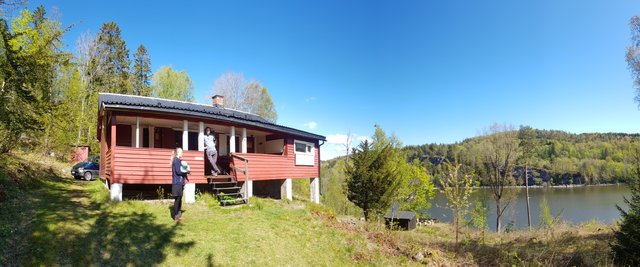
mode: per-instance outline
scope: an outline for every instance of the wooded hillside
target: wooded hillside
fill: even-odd
[[[640,134],[612,133],[592,133],[574,134],[561,131],[532,129],[528,127],[523,127],[517,131],[521,150],[524,142],[528,142],[529,166],[529,185],[548,183],[552,185],[575,184],[596,184],[624,182],[633,176],[634,164],[634,156],[639,146]],[[479,155],[479,144],[488,137],[487,135],[467,139],[459,143],[451,144],[426,144],[418,146],[407,146],[403,148],[407,153],[409,160],[418,160],[427,165],[427,169],[433,171],[435,166],[445,160],[452,161],[457,158],[464,166],[473,170],[477,175],[481,176],[485,174],[482,159]],[[514,175],[518,178],[518,184],[524,184],[523,174],[524,160],[521,156],[517,162]]]

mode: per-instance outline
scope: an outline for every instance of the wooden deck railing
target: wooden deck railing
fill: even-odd
[[[236,175],[233,176],[235,181],[237,181],[237,173],[239,172],[243,173],[244,177],[245,177],[244,186],[245,190],[243,198],[247,201],[249,196],[248,191],[248,187],[249,189],[248,182],[250,181],[248,168],[248,164],[249,160],[246,158],[238,155],[234,153],[231,153],[231,156],[244,162],[244,168],[240,168],[235,165],[235,161],[232,162],[234,162],[232,167]]]

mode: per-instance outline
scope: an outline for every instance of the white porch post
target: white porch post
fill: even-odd
[[[281,199],[285,199],[292,200],[292,179],[290,178],[285,178],[281,186]]]
[[[247,133],[246,128],[242,128],[242,132],[241,147],[241,152],[243,153],[247,153]]]
[[[320,183],[320,178],[318,177],[314,177],[310,179],[310,200],[315,203],[318,204],[320,203],[320,192],[319,187]]]
[[[148,130],[149,132],[148,139],[149,137],[149,148],[154,148],[155,134],[155,127],[153,126],[149,126]]]
[[[199,122],[199,126],[198,143],[198,151],[204,151],[204,124],[203,122]]]
[[[236,152],[235,141],[235,126],[231,126],[231,129],[229,143],[229,151],[230,153],[234,153]]]
[[[191,204],[190,203],[195,203],[195,183],[186,183],[184,187],[184,189],[185,203]],[[188,146],[189,142],[188,137],[188,121],[184,119],[183,124],[183,150],[188,150]]]
[[[188,151],[188,122],[189,121],[185,120],[183,122],[183,128],[182,145],[182,149],[186,151],[187,149]]]
[[[140,148],[140,136],[141,138],[140,131],[140,121],[139,117],[136,117],[135,137],[135,146],[136,148]]]

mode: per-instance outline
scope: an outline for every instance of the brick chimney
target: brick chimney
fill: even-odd
[[[220,95],[216,95],[212,97],[213,106],[214,105],[223,107],[224,105],[224,96]]]

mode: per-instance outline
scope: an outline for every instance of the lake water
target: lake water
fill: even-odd
[[[540,203],[546,198],[552,216],[573,224],[577,224],[595,219],[600,222],[609,224],[614,222],[620,218],[620,212],[616,209],[616,204],[627,210],[628,206],[623,201],[623,196],[630,197],[630,190],[624,185],[609,185],[603,186],[557,187],[548,188],[544,187],[529,187],[532,227],[538,227],[540,223]],[[515,228],[522,229],[527,227],[527,221],[525,188],[510,188],[506,190],[516,190],[517,196],[505,211],[502,218],[502,226],[504,230],[511,220]],[[438,191],[429,210],[430,217],[446,222],[452,222],[451,211],[446,208],[447,199]],[[496,207],[489,188],[479,188],[471,197],[471,201],[476,201],[485,193],[489,211],[487,222],[491,230],[495,231],[496,216],[495,211]]]

